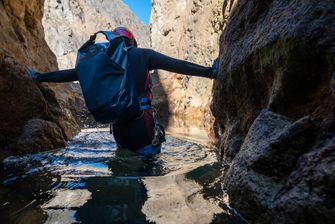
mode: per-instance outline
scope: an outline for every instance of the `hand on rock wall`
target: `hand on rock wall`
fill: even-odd
[[[212,65],[212,69],[213,73],[212,79],[216,79],[218,75],[219,67],[219,58],[217,57],[214,61]]]

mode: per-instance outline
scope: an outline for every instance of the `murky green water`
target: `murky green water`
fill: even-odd
[[[223,223],[241,223],[239,219],[226,204],[220,185],[221,168],[216,161],[214,150],[201,144],[167,135],[167,142],[163,145],[161,154],[153,158],[142,158],[129,151],[116,150],[116,145],[109,132],[82,132],[63,149],[55,151],[28,155],[23,157],[9,157],[3,161],[4,165],[1,172],[0,203],[0,223]]]

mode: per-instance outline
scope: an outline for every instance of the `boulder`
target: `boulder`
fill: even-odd
[[[327,224],[333,223],[335,215],[335,174],[335,168],[334,164],[335,158],[335,139],[334,136],[324,139],[310,152],[305,154],[299,158],[295,170],[289,175],[282,188],[276,195],[273,200],[273,204],[270,207],[270,211],[273,216],[274,223],[323,223]]]
[[[23,128],[23,131],[18,140],[17,147],[22,152],[29,153],[49,150],[52,148],[59,148],[65,146],[65,142],[63,137],[62,130],[54,123],[47,121],[39,119],[32,119],[27,122]]]
[[[286,178],[293,172],[300,157],[310,149],[318,137],[318,129],[309,117],[305,117],[293,123],[289,121],[286,117],[264,109],[260,114],[250,128],[238,154],[235,157],[225,175],[224,183],[230,197],[230,202],[232,206],[242,212],[248,219],[255,220],[256,223],[269,223],[271,216],[267,216],[276,196],[282,189],[286,182]],[[255,213],[256,209],[259,212]]]

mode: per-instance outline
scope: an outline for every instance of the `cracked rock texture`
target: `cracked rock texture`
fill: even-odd
[[[230,197],[230,204],[252,223],[332,223],[335,216],[334,185],[335,187],[334,106],[335,45],[335,2],[331,0],[319,1],[311,0],[293,1],[267,0],[225,0],[223,4],[224,28],[220,41],[220,74],[213,87],[213,99],[211,107],[214,114],[218,130],[220,154],[228,167],[224,175],[224,185]]]
[[[153,49],[170,56],[191,61],[206,66],[211,66],[213,61],[218,55],[219,36],[221,32],[222,24],[222,15],[221,10],[223,0],[152,0],[151,26],[151,37]],[[160,111],[160,113],[168,113],[171,121],[176,118],[184,122],[189,125],[194,124],[200,126],[208,126],[210,124],[211,116],[209,106],[211,99],[212,80],[208,79],[174,74],[163,71],[158,71],[158,77],[154,81],[154,95],[156,99],[154,103]]]
[[[138,19],[128,7],[120,0],[102,0],[98,1],[84,0],[45,0],[44,9],[43,24],[45,33],[45,37],[48,44],[57,57],[58,63],[60,69],[72,68],[75,66],[76,54],[79,47],[87,41],[92,34],[99,30],[111,30],[119,26],[124,26],[130,29],[134,34],[140,47],[150,47],[150,39],[149,28]]]
[[[16,149],[19,153],[27,150],[32,152],[35,148],[29,148],[23,149],[17,144],[19,138],[24,131],[24,136],[32,141],[36,140],[41,136],[35,135],[30,136],[27,128],[36,117],[42,121],[34,124],[34,128],[42,130],[44,124],[48,124],[48,128],[45,128],[43,133],[47,136],[52,136],[55,132],[59,141],[52,141],[41,148],[46,149],[56,148],[64,144],[64,140],[71,138],[78,131],[78,127],[72,115],[68,109],[69,97],[64,95],[64,99],[59,99],[52,89],[57,88],[61,89],[63,94],[69,91],[67,85],[37,85],[29,78],[25,74],[26,67],[32,67],[40,71],[53,70],[57,69],[57,64],[55,56],[50,50],[45,42],[43,28],[41,22],[43,11],[43,1],[37,0],[26,1],[24,0],[5,0],[0,2],[0,21],[1,27],[0,38],[1,40],[0,47],[0,147],[3,149],[0,155],[9,151],[8,149]],[[45,144],[40,141],[41,145]]]

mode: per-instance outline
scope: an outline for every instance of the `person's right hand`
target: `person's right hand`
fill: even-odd
[[[213,79],[217,78],[219,69],[219,58],[216,58],[213,63],[212,68],[213,73],[212,78]]]

